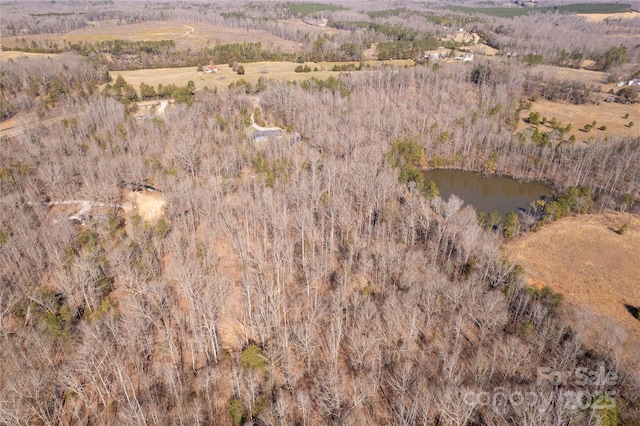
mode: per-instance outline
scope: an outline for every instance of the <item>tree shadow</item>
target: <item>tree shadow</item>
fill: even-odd
[[[640,308],[628,304],[624,304],[624,305],[626,309],[635,319],[640,320]]]

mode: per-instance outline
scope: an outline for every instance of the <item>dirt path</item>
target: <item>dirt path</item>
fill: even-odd
[[[63,116],[59,116],[42,120],[34,117],[28,117],[14,118],[0,123],[0,140],[17,136],[25,132],[29,128],[35,125],[47,125],[62,120]]]
[[[81,208],[68,216],[68,220],[75,220],[82,223],[86,214],[93,208],[99,207],[116,208],[123,208],[123,205],[119,204],[98,202],[90,200],[67,200],[63,201],[56,201],[41,203],[37,203],[42,205],[51,206],[77,205]],[[27,204],[31,205],[36,204],[30,202]]]
[[[188,36],[193,33],[194,33],[195,29],[193,27],[186,25],[185,25],[188,29],[185,33],[175,38],[184,38]]]

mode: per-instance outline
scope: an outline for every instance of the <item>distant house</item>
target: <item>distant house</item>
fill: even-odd
[[[442,48],[440,48],[436,50],[432,50],[424,51],[424,58],[434,62],[448,58],[451,53],[451,49]]]
[[[628,81],[621,81],[617,83],[618,88],[619,87],[627,85],[630,86],[640,86],[640,79],[633,79]]]
[[[207,73],[216,73],[219,71],[219,67],[216,65],[209,65],[205,67],[204,68],[204,72]]]
[[[310,25],[321,27],[327,27],[328,23],[328,19],[323,17],[320,18],[305,18],[304,17],[303,22]]]
[[[264,142],[273,139],[279,139],[283,137],[283,130],[279,128],[255,128],[252,135],[252,139],[256,142]]]

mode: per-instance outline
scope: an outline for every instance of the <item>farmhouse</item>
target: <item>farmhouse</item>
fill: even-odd
[[[424,58],[434,62],[436,61],[443,60],[449,57],[451,53],[451,49],[442,48],[441,48],[434,50],[430,50],[424,51]]]
[[[321,18],[304,18],[303,21],[305,24],[321,27],[327,27],[328,23],[328,19],[323,17],[319,17]]]
[[[462,56],[459,56],[454,59],[457,61],[461,61],[468,62],[473,61],[474,55],[470,53],[466,53]]]
[[[204,72],[207,73],[216,73],[220,70],[219,69],[217,65],[209,65],[205,67],[204,68]]]
[[[624,85],[633,86],[640,86],[640,79],[636,78],[628,81],[621,81],[617,83],[617,87],[626,86]]]
[[[283,137],[283,133],[282,129],[276,127],[270,128],[265,128],[257,126],[254,126],[254,130],[252,136],[253,142],[264,142],[273,139],[279,139]]]

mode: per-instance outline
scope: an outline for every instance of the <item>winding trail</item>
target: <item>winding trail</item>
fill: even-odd
[[[125,204],[106,203],[93,201],[89,200],[69,200],[65,201],[56,201],[40,203],[35,203],[29,202],[28,205],[40,204],[48,206],[61,205],[79,205],[80,209],[75,213],[69,216],[69,220],[76,220],[82,223],[82,218],[91,208],[96,207],[124,208]]]
[[[188,28],[190,29],[183,34],[175,38],[183,38],[188,36],[194,32],[195,30],[196,29],[190,26],[186,25],[187,29]]]

